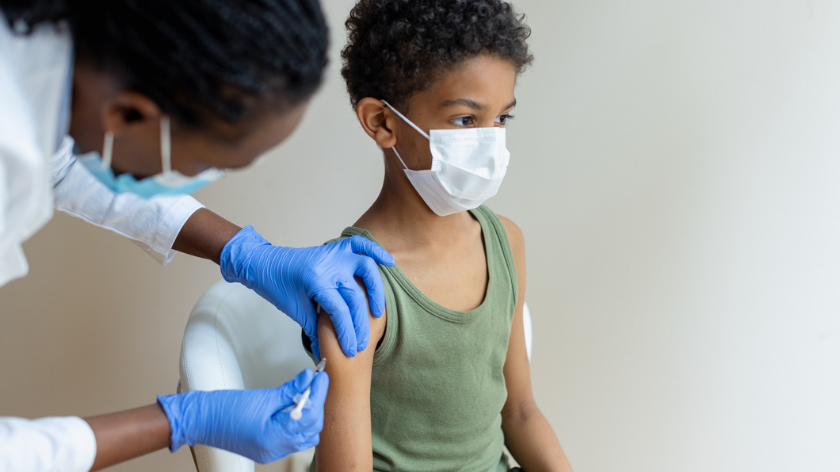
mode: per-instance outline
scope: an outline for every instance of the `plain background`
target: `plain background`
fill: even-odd
[[[508,177],[491,206],[523,227],[528,245],[529,279],[528,300],[534,314],[535,340],[533,371],[535,394],[578,472],[839,471],[840,459],[840,237],[840,2],[833,0],[637,0],[522,0],[516,5],[529,16],[536,63],[521,79],[515,119],[507,132],[512,157]],[[184,324],[195,299],[220,276],[214,264],[180,255],[164,269],[125,239],[60,214],[24,247],[31,263],[31,275],[0,290],[0,415],[90,415],[152,403],[157,394],[173,392],[178,376],[178,355]],[[335,236],[366,209],[378,192],[382,172],[381,155],[355,122],[338,73],[338,52],[344,40],[343,22],[353,2],[348,0],[324,0],[334,32],[329,76],[299,131],[259,168],[237,173],[196,194],[208,207],[239,224],[252,224],[275,244],[314,245]],[[160,452],[114,469],[121,471],[190,471],[193,464],[186,448],[175,454]]]

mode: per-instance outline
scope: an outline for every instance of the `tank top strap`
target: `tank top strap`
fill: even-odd
[[[518,300],[518,280],[514,257],[507,233],[503,223],[495,212],[484,204],[472,211],[472,214],[478,219],[485,233],[492,231],[492,235],[485,234],[485,241],[488,243],[492,242],[498,244],[497,248],[502,257],[511,285],[513,292],[514,306]],[[490,248],[485,249],[489,252]]]

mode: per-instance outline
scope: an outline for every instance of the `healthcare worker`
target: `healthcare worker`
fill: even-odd
[[[219,262],[224,279],[250,287],[298,322],[317,346],[315,301],[332,313],[344,352],[351,356],[368,345],[367,302],[353,276],[364,278],[373,313],[381,314],[385,301],[376,263],[393,264],[393,259],[380,247],[358,238],[330,246],[295,248],[273,246],[250,227],[241,228],[219,217],[185,194],[219,177],[225,169],[244,167],[289,136],[301,120],[309,100],[321,82],[326,61],[327,29],[318,0],[39,0],[0,0],[0,286],[28,272],[20,244],[46,223],[55,208],[131,238],[164,264],[178,251]],[[322,424],[328,377],[307,370],[285,385],[268,390],[199,392],[158,397],[157,404],[92,418],[0,419],[0,471],[80,471],[103,468],[167,446],[173,451],[183,445],[206,444],[266,463],[317,443]],[[312,382],[313,388],[308,407],[297,422],[281,411]]]

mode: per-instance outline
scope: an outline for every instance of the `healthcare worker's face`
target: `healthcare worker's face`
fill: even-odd
[[[77,62],[74,73],[73,100],[70,133],[82,153],[97,151],[101,153],[106,130],[114,133],[114,139],[112,167],[116,173],[129,173],[139,178],[161,173],[160,120],[162,112],[154,102],[141,94],[126,90],[111,75]],[[280,112],[255,103],[252,113],[233,125],[216,118],[200,129],[183,126],[173,119],[171,126],[171,150],[172,168],[187,176],[193,176],[211,167],[222,169],[233,169],[245,167],[290,136],[300,123],[308,106],[308,101],[292,107],[286,107]]]

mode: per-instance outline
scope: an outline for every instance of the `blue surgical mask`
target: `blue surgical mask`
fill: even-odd
[[[117,177],[111,167],[114,135],[110,132],[106,132],[102,156],[95,152],[76,157],[77,161],[83,165],[89,172],[113,192],[118,193],[130,192],[147,199],[159,195],[169,195],[190,194],[202,187],[222,177],[227,172],[214,168],[208,169],[193,177],[189,177],[171,169],[171,151],[170,126],[168,116],[162,116],[161,121],[161,147],[162,173],[138,180],[130,174],[122,174]]]

